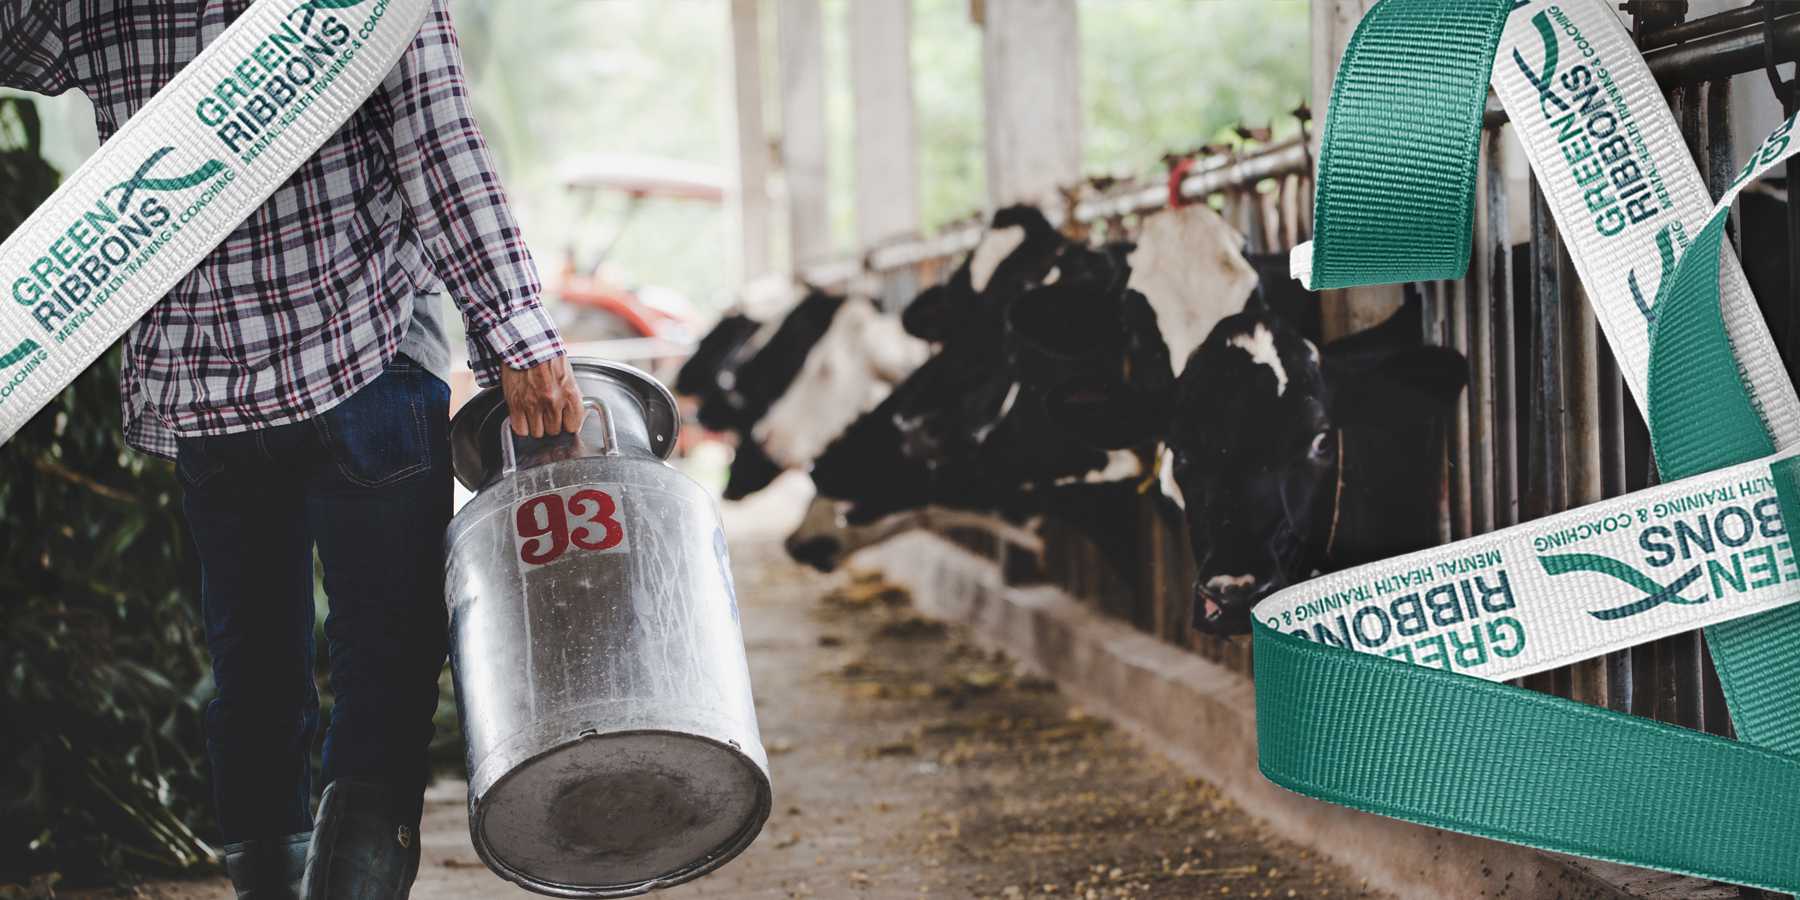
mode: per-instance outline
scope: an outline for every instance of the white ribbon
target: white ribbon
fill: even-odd
[[[1315,640],[1495,680],[1543,671],[1648,641],[1779,607],[1800,597],[1800,564],[1777,507],[1774,467],[1799,464],[1791,452],[1663,485],[1456,543],[1312,579],[1266,598],[1253,613],[1272,628]],[[1799,150],[1788,119],[1759,147],[1727,195],[1714,204],[1649,68],[1616,16],[1601,0],[1535,0],[1512,11],[1496,54],[1492,84],[1510,117],[1631,394],[1644,408],[1649,367],[1649,330],[1656,293],[1693,237],[1715,217],[1725,215],[1743,187]],[[1800,447],[1800,403],[1734,254],[1725,251],[1720,269],[1725,325],[1746,384],[1778,447]],[[1310,285],[1312,246],[1297,247],[1289,260],[1294,276]]]
[[[275,191],[374,91],[411,43],[430,8],[430,0],[259,0],[167,84],[0,246],[0,434],[4,442],[92,362]]]

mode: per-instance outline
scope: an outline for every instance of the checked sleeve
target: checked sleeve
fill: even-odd
[[[0,85],[48,95],[60,94],[75,86],[64,64],[64,40],[61,16],[62,3],[49,0],[0,0]]]
[[[405,200],[433,267],[466,318],[471,366],[483,386],[497,381],[501,364],[518,370],[550,361],[565,352],[555,325],[542,306],[539,275],[511,212],[492,157],[474,118],[458,45],[446,0],[437,0],[414,43],[382,86],[393,112],[394,151]]]

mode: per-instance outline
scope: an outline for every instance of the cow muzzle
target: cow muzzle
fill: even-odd
[[[1193,627],[1197,630],[1215,636],[1230,636],[1248,634],[1250,630],[1250,609],[1269,591],[1270,583],[1247,576],[1216,576],[1209,578],[1203,576],[1194,585]]]
[[[822,572],[830,572],[836,569],[843,556],[843,545],[837,538],[829,536],[811,536],[803,538],[791,535],[783,544],[791,559]]]

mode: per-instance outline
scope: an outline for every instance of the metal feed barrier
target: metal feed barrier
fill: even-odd
[[[1484,132],[1474,253],[1464,280],[1417,285],[1426,302],[1426,341],[1456,348],[1470,360],[1470,384],[1445,429],[1440,533],[1445,540],[1459,539],[1641,488],[1654,477],[1646,428],[1622,380],[1534,182],[1529,188],[1529,243],[1511,244],[1503,114],[1491,103]],[[1800,5],[1766,14],[1759,3],[1686,22],[1684,0],[1622,3],[1635,17],[1639,46],[1664,88],[1694,157],[1717,195],[1738,173],[1730,116],[1733,75],[1763,71],[1768,62],[1800,58]],[[1048,523],[1041,567],[979,533],[952,532],[950,539],[998,563],[1012,580],[1049,582],[1116,617],[1240,673],[1253,673],[1248,639],[1226,640],[1199,634],[1189,627],[1194,564],[1185,535],[1163,523],[1146,500],[1137,517],[1138,574],[1135,587],[1108,567],[1090,543],[1063,527]],[[1703,641],[1696,631],[1524,679],[1529,688],[1713,733],[1730,734],[1729,717]],[[1283,252],[1311,236],[1312,157],[1303,137],[1199,159],[1180,183],[1183,199],[1212,203],[1259,254]],[[980,236],[972,224],[923,241],[875,247],[858,260],[819,267],[806,273],[813,282],[881,296],[892,309],[949,271]],[[1045,212],[1072,233],[1129,234],[1128,221],[1167,209],[1168,185],[1144,184],[1070,192],[1066,207]],[[1793,369],[1800,330],[1787,327],[1797,312],[1792,290],[1788,298],[1762,298],[1777,309],[1770,324]],[[1800,263],[1795,243],[1800,206],[1789,205],[1785,259],[1790,271]]]

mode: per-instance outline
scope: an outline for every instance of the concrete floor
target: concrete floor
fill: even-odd
[[[1352,897],[1373,895],[1314,853],[1272,837],[1207,784],[1190,778],[1122,732],[1070,705],[1049,682],[1017,674],[1008,661],[980,649],[961,631],[917,616],[903,591],[871,579],[819,575],[794,567],[766,540],[738,544],[738,583],[761,724],[775,776],[775,811],[751,849],[712,875],[662,893],[667,898],[936,897],[1028,898]],[[533,896],[500,881],[482,866],[468,842],[463,784],[442,781],[428,795],[423,864],[414,897],[452,900]],[[177,900],[230,897],[229,887],[217,879],[76,896],[132,896]]]

